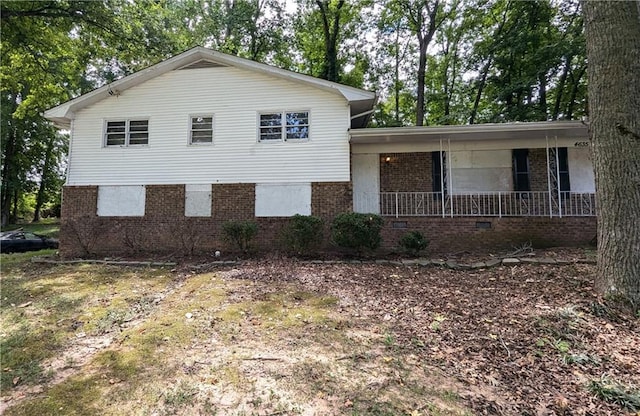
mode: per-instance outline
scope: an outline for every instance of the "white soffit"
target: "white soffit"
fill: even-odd
[[[580,121],[556,121],[554,122],[525,122],[447,126],[434,126],[377,128],[355,129],[350,130],[350,143],[355,144],[408,143],[419,143],[427,141],[452,140],[506,140],[521,139],[570,138],[588,140],[588,126]]]

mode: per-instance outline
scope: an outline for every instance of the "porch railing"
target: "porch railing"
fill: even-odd
[[[447,195],[437,192],[383,192],[379,194],[380,215],[398,217],[407,216],[439,216],[443,217],[454,216],[504,217],[511,216],[545,216],[552,217],[575,216],[595,216],[595,193],[584,193],[562,192],[558,194],[551,194],[547,192],[484,192],[463,194]]]

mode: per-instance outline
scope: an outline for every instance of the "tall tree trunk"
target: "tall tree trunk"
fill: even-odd
[[[16,161],[17,151],[16,147],[17,133],[17,120],[11,116],[9,121],[10,127],[6,133],[8,136],[4,150],[4,158],[3,162],[1,188],[2,194],[0,200],[1,221],[2,227],[11,222],[11,208],[12,204],[13,190],[16,185]],[[17,107],[17,94],[11,94],[10,103],[11,107],[10,114],[14,113]]]
[[[477,84],[477,90],[469,119],[469,124],[474,124],[484,88],[486,85],[488,74],[494,59],[495,51],[498,41],[502,33],[512,2],[508,1],[503,12],[502,19],[498,26],[494,32],[493,37],[496,41],[490,49],[488,58],[481,72],[481,77]]]
[[[9,219],[11,223],[16,223],[18,219],[18,209],[20,193],[18,187],[15,187],[13,191],[12,206],[12,212]]]
[[[425,104],[425,87],[426,65],[427,44],[422,37],[419,37],[419,63],[417,75],[418,84],[417,85],[416,121],[416,126],[424,126]]]
[[[476,95],[472,108],[469,119],[469,124],[474,124],[481,98],[486,82],[488,75],[489,70],[493,61],[493,55],[491,55],[488,60],[485,64],[481,73],[481,77],[478,83]]]
[[[320,10],[323,25],[323,29],[325,49],[325,56],[320,77],[329,81],[338,82],[339,78],[337,58],[337,45],[341,12],[346,0],[339,0],[335,8],[333,16],[331,16],[329,10],[330,6],[328,0],[316,0],[316,3]]]
[[[395,114],[395,118],[396,126],[401,126],[400,117],[400,92],[401,88],[400,79],[400,57],[401,59],[400,50],[400,27],[399,23],[396,29],[395,52],[394,82]]]
[[[571,72],[572,87],[570,96],[568,102],[567,106],[566,119],[571,120],[573,119],[573,113],[580,84],[580,82],[586,71],[587,66],[583,66],[578,72],[575,76]]]
[[[540,91],[539,92],[539,102],[540,120],[545,122],[548,118],[547,95],[547,82],[546,73],[540,75],[539,78]]]
[[[583,7],[585,16],[588,69],[588,84],[591,139],[597,191],[596,200],[598,211],[598,262],[595,286],[605,296],[631,305],[634,310],[640,310],[640,75],[640,3],[636,1],[583,1]]]
[[[559,116],[560,109],[560,105],[562,101],[562,97],[564,92],[564,88],[568,74],[569,70],[573,57],[568,55],[564,60],[564,66],[556,88],[557,91],[555,99],[554,107],[551,118],[553,120],[557,120]]]
[[[425,82],[427,54],[428,47],[435,33],[437,26],[436,18],[440,7],[439,0],[436,0],[430,9],[425,1],[418,5],[417,10],[410,10],[416,14],[410,13],[409,16],[414,27],[414,31],[417,37],[419,44],[419,63],[417,77],[418,82],[417,85],[416,122],[416,126],[423,126],[425,114],[425,101],[426,87]],[[426,8],[428,20],[428,23],[424,21],[422,13],[423,7]],[[428,26],[424,27],[425,23]]]
[[[40,221],[41,210],[43,205],[45,201],[45,192],[49,183],[50,172],[49,172],[52,160],[53,150],[53,146],[55,142],[55,137],[53,136],[49,138],[45,152],[45,157],[41,174],[41,178],[40,183],[36,197],[36,203],[32,222],[36,222]]]

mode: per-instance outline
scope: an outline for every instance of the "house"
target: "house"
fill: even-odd
[[[526,239],[549,243],[574,244],[587,241],[595,235],[593,176],[584,143],[588,140],[585,126],[578,122],[371,129],[365,128],[376,101],[375,93],[341,85],[198,47],[48,110],[44,116],[71,133],[68,172],[63,194],[60,246],[63,256],[135,252],[190,252],[222,248],[221,226],[226,220],[254,220],[260,225],[256,245],[266,250],[277,246],[279,232],[293,214],[321,216],[328,224],[337,213],[351,211],[379,213],[387,218],[384,234],[386,245],[391,248],[400,235],[410,229],[422,229],[431,239],[435,249],[446,250],[477,244],[515,244]]]

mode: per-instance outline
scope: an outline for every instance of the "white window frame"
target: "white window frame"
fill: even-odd
[[[260,143],[304,142],[310,141],[311,135],[311,111],[306,109],[304,110],[289,110],[267,111],[262,111],[257,114],[257,141]],[[294,113],[307,113],[307,124],[302,126],[307,126],[307,137],[303,138],[287,138],[287,123],[286,125],[287,114],[291,114]],[[261,124],[261,116],[266,115],[274,115],[276,114],[280,115],[280,124],[277,126],[263,126],[265,127],[278,127],[281,129],[280,134],[280,139],[261,139],[263,127]]]
[[[108,148],[135,147],[144,147],[149,145],[150,133],[150,122],[148,117],[121,119],[105,119],[103,125],[103,147]],[[130,128],[130,123],[133,122],[147,121],[147,128],[146,132],[147,136],[147,143],[141,144],[130,144],[130,137],[131,133]],[[125,130],[124,132],[125,136],[125,140],[124,144],[108,144],[108,124],[116,122],[125,122]]]
[[[193,114],[189,115],[188,122],[188,144],[195,146],[208,146],[213,144],[215,132],[215,119],[214,114]],[[211,124],[212,122],[211,131],[211,140],[208,142],[193,142],[193,118],[211,118]],[[209,131],[203,129],[197,131]]]

